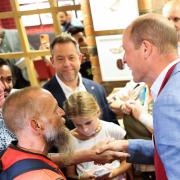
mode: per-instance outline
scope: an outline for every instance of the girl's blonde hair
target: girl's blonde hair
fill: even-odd
[[[100,108],[94,96],[89,93],[85,91],[80,91],[82,92],[77,92],[72,94],[66,101],[64,105],[64,109],[68,118],[79,116],[83,117],[87,117],[92,116],[100,112]]]

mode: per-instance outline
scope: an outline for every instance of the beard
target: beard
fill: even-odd
[[[53,127],[49,125],[48,127],[47,125],[45,132],[45,136],[44,134],[47,143],[50,147],[54,145],[58,147],[59,152],[68,152],[66,151],[70,152],[72,151],[71,134],[69,130],[63,125],[59,125],[58,127],[54,128]]]
[[[178,42],[180,42],[180,30],[178,30],[177,33]]]

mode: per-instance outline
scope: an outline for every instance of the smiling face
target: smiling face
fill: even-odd
[[[59,15],[58,13],[61,25],[65,25],[68,21],[68,14],[64,12],[59,12]]]
[[[62,149],[67,146],[67,145],[69,142],[69,138],[70,138],[69,134],[70,134],[68,129],[65,127],[64,123],[65,121],[63,116],[65,115],[64,111],[58,106],[57,102],[51,94],[50,96],[46,97],[46,98],[42,106],[43,106],[42,115],[41,117],[44,123],[44,136],[48,144],[55,143]]]
[[[57,73],[58,77],[66,84],[68,84],[77,80],[81,62],[82,57],[80,53],[77,50],[76,46],[71,42],[67,42],[63,43],[56,43],[53,49],[53,64]]]
[[[129,32],[128,31],[124,34],[123,39],[123,43],[124,53],[123,62],[127,64],[132,71],[133,79],[136,82],[143,82],[145,77],[145,72],[147,68],[145,65],[146,62],[144,60],[143,51],[143,45],[138,48],[135,48],[134,44],[130,38],[129,36]]]

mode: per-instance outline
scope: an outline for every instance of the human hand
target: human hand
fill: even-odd
[[[96,152],[95,153],[93,157],[93,161],[97,164],[102,164],[109,163],[117,159],[119,160],[120,158],[124,157],[128,157],[129,155],[128,153],[115,151],[114,149],[107,149],[110,148],[110,144],[111,144],[113,140],[107,139],[109,140],[103,141],[102,141],[96,145],[92,147],[94,148],[92,149]]]
[[[120,109],[123,114],[130,115],[132,111],[132,107],[130,105],[129,107],[129,102],[123,102],[125,103],[121,104]]]
[[[117,152],[121,152],[122,154],[121,154],[122,156],[120,157],[127,157],[130,155],[127,153],[125,153],[125,155],[123,151],[127,151],[128,147],[128,140],[114,140],[114,141],[104,145],[105,146],[100,147],[97,151],[97,154],[100,154],[109,150]]]
[[[118,160],[123,157],[129,157],[130,155],[128,153],[116,151],[114,150],[109,150],[105,149],[107,148],[106,146],[98,149],[97,148],[96,155],[94,155],[93,160],[96,164],[101,164],[110,163],[115,160]]]
[[[107,100],[110,104],[112,100],[113,102],[115,97],[116,99],[118,92],[120,92],[121,88],[114,88],[111,93],[107,96]]]
[[[127,108],[131,109],[132,116],[136,119],[139,120],[141,115],[142,114],[147,113],[144,107],[142,106],[140,101],[138,100],[136,101],[130,101],[126,103]]]
[[[123,116],[123,111],[122,113],[121,106],[125,103],[119,99],[117,99],[115,100],[110,103],[109,104],[109,105],[111,109],[116,115]]]

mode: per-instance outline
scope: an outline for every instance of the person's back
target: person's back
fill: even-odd
[[[0,179],[1,177],[1,171],[3,172],[7,171],[7,174],[8,178],[16,180],[30,180],[37,179],[38,176],[38,180],[50,180],[54,179],[54,180],[58,178],[63,180],[64,178],[59,175],[60,171],[58,171],[58,166],[45,156],[41,154],[37,153],[31,153],[22,148],[18,147],[15,141],[5,150],[1,157],[2,166],[3,170],[0,171]],[[44,164],[44,167],[38,166],[36,161],[39,160]],[[34,160],[36,162],[36,166],[34,167],[31,161],[32,161]],[[18,166],[16,165],[19,163],[23,163]],[[50,166],[50,169],[48,169],[48,166]],[[3,180],[6,180],[4,176]]]

